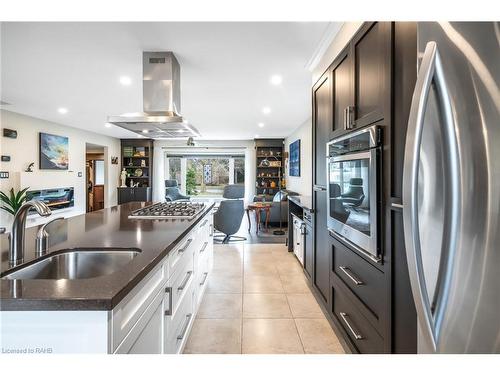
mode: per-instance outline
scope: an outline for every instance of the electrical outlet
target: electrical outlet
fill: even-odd
[[[3,179],[8,179],[9,177],[9,172],[3,171],[1,171],[0,174],[0,178]]]
[[[6,155],[2,155],[1,157],[1,161],[4,162],[10,162],[11,158],[11,157]]]

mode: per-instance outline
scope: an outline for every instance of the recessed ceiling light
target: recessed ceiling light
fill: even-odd
[[[143,132],[141,133],[145,133],[145,134],[149,133],[149,130],[145,129],[141,131]]]
[[[265,114],[269,114],[271,111],[272,110],[268,107],[266,106],[262,108],[262,112]]]
[[[258,127],[262,128],[266,125],[264,123],[260,122],[259,124],[258,122]]]
[[[105,123],[105,127],[110,128],[112,125],[109,123]]]
[[[68,111],[68,109],[63,107],[60,108],[59,107],[57,111],[61,114],[66,114]]]
[[[131,85],[131,81],[132,82],[130,77],[126,76],[121,76],[119,80],[122,85],[127,86]]]
[[[281,75],[280,75],[274,74],[276,75],[272,75],[270,79],[271,84],[275,85],[279,85],[281,84],[283,80]]]

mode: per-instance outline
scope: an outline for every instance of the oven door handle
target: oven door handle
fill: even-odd
[[[372,149],[369,150],[360,152],[349,153],[337,156],[331,157],[330,156],[329,162],[331,163],[338,162],[355,160],[370,159],[371,157],[371,151]]]

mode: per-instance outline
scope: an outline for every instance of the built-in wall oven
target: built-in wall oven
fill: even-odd
[[[381,257],[379,246],[380,191],[379,186],[381,179],[381,129],[376,126],[371,126],[334,139],[327,144],[327,187],[328,193],[327,208],[328,212],[327,225],[330,232],[351,244],[353,248],[363,253],[375,261],[380,261]]]

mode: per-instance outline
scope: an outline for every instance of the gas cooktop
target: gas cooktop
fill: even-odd
[[[205,204],[203,203],[179,202],[167,202],[163,203],[157,203],[150,206],[133,211],[129,216],[129,218],[138,219],[159,219],[178,218],[191,219],[203,211]]]

